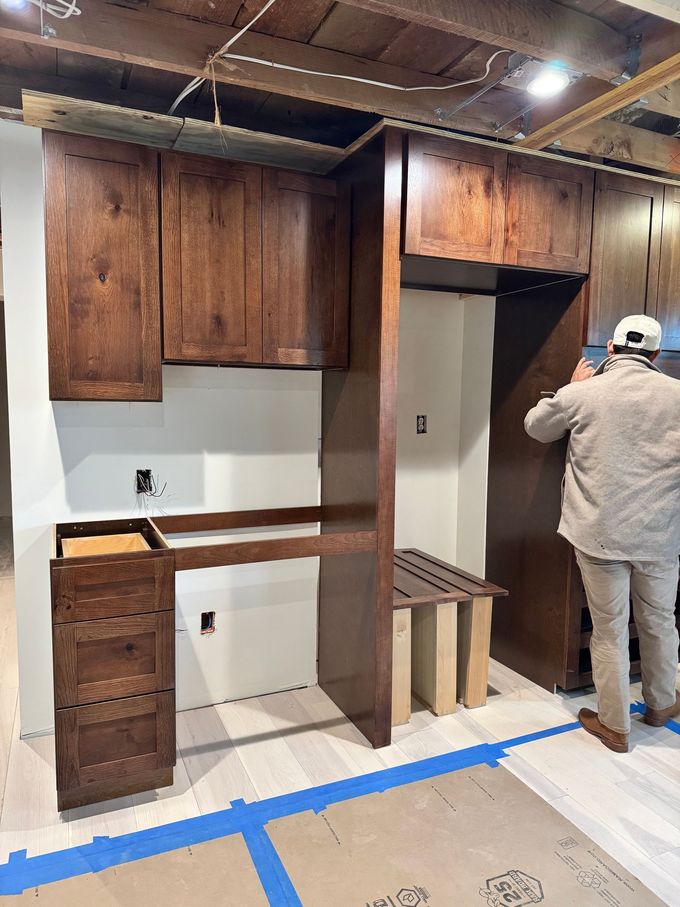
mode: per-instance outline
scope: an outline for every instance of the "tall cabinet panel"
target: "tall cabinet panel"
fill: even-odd
[[[664,351],[680,351],[680,188],[666,185],[665,192],[660,271],[656,315],[664,329],[662,344]]]
[[[349,277],[349,195],[334,180],[284,171],[264,170],[263,270],[264,276],[264,361],[272,364],[326,367],[347,367],[347,352]]]
[[[506,244],[504,261],[509,264],[535,268],[587,273],[589,269],[594,175],[590,169],[533,156],[516,154],[509,157],[506,223]]]
[[[587,346],[606,346],[618,321],[625,315],[646,312],[653,315],[656,310],[659,270],[664,185],[647,180],[605,172],[598,172],[596,181],[591,262],[590,291]]]
[[[54,400],[159,400],[161,396],[160,318],[157,175],[157,152],[151,148],[86,137],[45,132],[44,141],[47,282],[50,397]]]
[[[507,153],[487,146],[420,135],[410,135],[408,139],[408,170],[404,252],[408,254],[486,262],[503,262]]]
[[[230,362],[260,362],[262,350],[261,275],[261,169],[256,166],[224,160],[163,152],[162,157],[162,202],[164,358],[171,361]]]

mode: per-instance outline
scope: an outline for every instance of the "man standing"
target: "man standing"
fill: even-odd
[[[585,730],[614,752],[627,752],[630,727],[628,628],[631,596],[639,638],[643,694],[646,705],[645,722],[655,727],[680,714],[680,695],[676,690],[679,639],[675,623],[680,547],[680,382],[662,374],[653,363],[660,351],[661,325],[649,316],[639,315],[622,319],[608,344],[608,358],[596,369],[584,358],[578,363],[570,383],[550,398],[541,400],[526,416],[525,429],[531,437],[545,444],[569,435],[561,519],[558,531],[575,547],[593,623],[591,650],[593,678],[598,696],[598,713],[582,708],[578,717]]]

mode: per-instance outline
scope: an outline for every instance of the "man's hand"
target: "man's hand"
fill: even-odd
[[[580,360],[575,369],[571,378],[571,383],[586,380],[592,377],[595,372],[593,365],[593,360],[586,360],[584,356]]]

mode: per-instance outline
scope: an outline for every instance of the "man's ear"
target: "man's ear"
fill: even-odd
[[[651,354],[649,358],[651,362],[655,361],[657,359],[661,352],[660,348],[659,350],[658,350]]]
[[[610,339],[607,344],[607,348],[608,356],[611,357],[615,355],[614,348],[614,344],[613,339]]]

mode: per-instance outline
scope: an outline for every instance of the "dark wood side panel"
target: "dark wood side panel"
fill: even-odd
[[[161,400],[161,387],[157,151],[147,147],[87,137],[44,132],[44,146],[49,375],[51,400]]]
[[[593,202],[594,170],[527,155],[510,154],[508,166],[505,260],[508,264],[587,274],[589,268]]]
[[[261,271],[261,168],[240,162],[163,152],[161,156],[162,172],[162,196],[164,355],[165,360],[207,362],[260,362],[262,350]]]
[[[569,617],[571,548],[556,532],[560,514],[561,481],[564,473],[565,443],[542,445],[527,436],[522,425],[527,411],[540,400],[540,391],[553,391],[568,382],[573,368],[580,357],[584,302],[578,279],[546,288],[506,297],[497,301],[493,364],[487,517],[487,575],[509,591],[509,599],[494,611],[492,634],[492,656],[547,689],[565,682],[566,647]]]
[[[326,367],[347,367],[349,271],[349,197],[346,188],[332,179],[284,171],[265,169],[263,179],[263,237],[264,363]]]
[[[658,295],[656,316],[663,326],[662,346],[665,351],[680,351],[680,187],[665,186],[663,224]]]
[[[174,555],[170,552],[166,555],[72,566],[53,566],[51,572],[53,615],[53,622],[58,623],[114,617],[174,609]]]
[[[55,704],[57,709],[106,700],[174,689],[175,682],[174,659],[174,611],[163,611],[129,617],[57,624],[54,628],[54,658]]]
[[[351,315],[348,371],[324,372],[322,396],[322,533],[377,531],[377,551],[321,559],[319,594],[319,684],[375,747],[389,744],[391,737],[392,607],[393,583],[395,440],[395,408],[399,299],[399,248],[402,166],[402,135],[390,128],[347,162],[338,178],[348,181],[352,189]]]
[[[656,310],[658,286],[664,185],[628,176],[598,171],[595,187],[588,328],[585,346],[604,347],[612,336],[616,324],[623,316],[645,312],[653,315]]]
[[[418,134],[409,134],[408,149],[404,252],[409,254],[498,263],[503,262],[507,152],[469,143]]]

